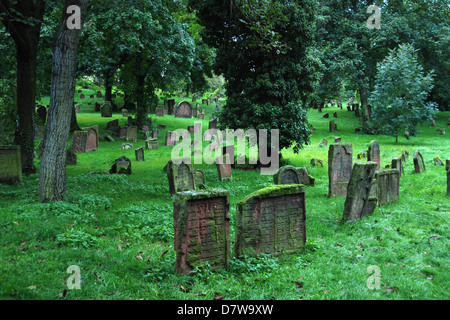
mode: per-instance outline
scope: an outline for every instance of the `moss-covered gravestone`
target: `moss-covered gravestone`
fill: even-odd
[[[330,121],[329,124],[329,131],[332,132],[333,132],[337,131],[337,123],[336,125],[334,121]]]
[[[310,175],[308,170],[307,167],[298,167],[296,168],[299,174],[300,178],[300,184],[303,184],[309,186],[314,186],[315,184],[315,178]]]
[[[306,241],[305,186],[298,184],[296,185],[274,185],[259,190],[249,195],[237,204],[235,253],[236,257],[247,255],[251,256],[262,253],[271,254],[276,254],[282,252],[292,253],[301,251],[305,245]]]
[[[372,214],[377,204],[377,200],[376,196],[372,196],[374,188],[376,188],[374,181],[377,164],[376,162],[368,162],[364,163],[358,162],[354,164],[351,177],[347,189],[347,194],[344,206],[344,210],[342,222],[350,222],[355,221]]]
[[[329,148],[328,155],[328,166],[329,188],[328,196],[330,197],[334,196],[341,197],[345,197],[347,194],[347,186],[349,182],[350,178],[352,174],[352,143],[341,143],[339,144],[331,144]]]
[[[126,137],[126,141],[132,141],[136,142],[137,141],[137,137],[138,129],[136,126],[129,126],[128,128],[127,126]]]
[[[99,146],[99,132],[98,125],[97,125],[89,127],[83,128],[84,129],[82,130],[87,132],[87,138],[85,147],[85,151],[91,151],[98,150]]]
[[[111,102],[104,102],[100,109],[101,115],[101,117],[112,117],[112,106]]]
[[[160,148],[159,147],[159,146],[158,142],[156,138],[151,138],[146,140],[146,150],[151,150]]]
[[[380,147],[378,141],[374,140],[372,140],[369,145],[367,155],[367,159],[368,161],[372,161],[377,163],[377,169],[375,170],[380,170]]]
[[[425,172],[425,166],[422,155],[421,155],[419,151],[415,150],[413,154],[413,159],[415,171],[416,173],[420,173]]]
[[[390,169],[386,170],[376,171],[375,176],[376,181],[377,185],[377,191],[378,205],[380,206],[384,204],[393,202],[398,200],[399,198],[400,171],[397,169]]]
[[[175,100],[173,99],[169,99],[168,101],[167,99],[168,113],[170,115],[174,115],[175,107]]]
[[[196,169],[194,173],[194,180],[196,188],[200,189],[204,189],[206,183],[206,179],[204,171],[199,169]]]
[[[176,252],[176,272],[187,275],[195,268],[205,263],[209,264],[213,270],[226,267],[230,259],[229,214],[229,191],[221,189],[215,189],[198,192],[194,191],[179,192],[174,195],[174,209],[173,213],[174,223],[174,249]]]
[[[82,153],[86,151],[86,146],[88,139],[88,132],[86,131],[75,131],[73,134],[71,147],[73,152],[75,152]]]
[[[144,155],[144,151],[143,147],[141,147],[135,150],[136,161],[144,161],[145,159]]]
[[[22,182],[22,171],[21,154],[21,150],[20,146],[0,146],[0,184],[13,184],[17,182]]]
[[[111,174],[131,174],[131,162],[127,157],[123,156],[121,156],[121,157],[115,160],[109,172]]]
[[[173,194],[184,191],[195,190],[195,182],[193,172],[193,168],[191,163],[185,159],[181,159],[181,163],[177,164],[172,160],[167,163],[166,168],[169,184],[169,193]]]
[[[157,106],[155,112],[157,117],[163,117],[164,115],[164,107],[162,106]]]
[[[280,167],[276,173],[274,174],[273,179],[275,185],[282,184],[300,184],[300,176],[298,170],[294,167],[290,165],[285,165],[287,166]]]
[[[391,164],[391,168],[399,170],[400,174],[400,178],[401,177],[404,175],[403,160],[403,156],[402,156],[392,159]]]

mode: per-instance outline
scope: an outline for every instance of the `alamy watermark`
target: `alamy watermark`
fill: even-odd
[[[75,5],[71,5],[67,7],[66,12],[68,14],[72,14],[68,17],[66,25],[69,30],[77,29],[81,29],[81,9],[79,6]]]
[[[194,138],[192,143],[191,138],[191,134],[188,130],[182,129],[174,130],[171,139],[175,140],[176,144],[172,150],[171,157],[172,161],[176,164],[180,164],[186,160],[190,161],[192,149],[194,150],[193,164],[234,164],[235,158],[224,156],[223,148],[227,146],[234,146],[236,141],[236,160],[236,164],[246,164],[247,157],[245,156],[246,152],[247,140],[248,142],[248,164],[258,164],[258,159],[261,166],[260,171],[262,175],[272,175],[275,171],[279,169],[279,129],[274,129],[270,130],[270,145],[269,142],[269,130],[263,129],[248,129],[245,131],[242,129],[227,129],[223,131],[215,129],[209,129],[202,133],[202,122],[194,122]],[[208,141],[211,143],[203,148],[203,141]],[[179,141],[180,137],[183,140]]]
[[[366,13],[371,14],[371,15],[367,20],[366,24],[368,29],[381,29],[381,11],[379,7],[375,5],[370,5],[367,9]]]
[[[66,272],[72,275],[70,276],[69,276],[66,283],[68,288],[68,289],[72,290],[73,289],[81,289],[81,273],[80,268],[76,265],[72,265],[68,267]]]
[[[375,265],[372,265],[367,268],[367,272],[368,274],[372,274],[367,280],[366,284],[368,289],[372,290],[375,289],[380,289],[381,287],[381,271],[379,267]]]

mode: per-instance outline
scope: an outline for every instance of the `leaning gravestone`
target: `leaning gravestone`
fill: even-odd
[[[228,154],[223,155],[223,156],[216,159],[216,165],[218,173],[219,179],[220,181],[227,180],[232,180],[232,175],[231,164],[230,155]]]
[[[111,174],[131,174],[131,162],[127,157],[123,156],[121,156],[121,157],[115,160],[109,172]]]
[[[122,150],[129,150],[133,149],[133,144],[127,143],[122,143]]]
[[[75,131],[73,134],[72,139],[72,143],[71,147],[73,152],[76,152],[81,153],[86,152],[86,144],[88,140],[88,132],[86,131]]]
[[[99,140],[98,127],[96,124],[95,126],[83,128],[82,130],[87,132],[87,138],[85,147],[85,151],[91,151],[98,150],[99,146]]]
[[[372,140],[369,145],[367,155],[367,159],[368,161],[372,161],[377,163],[377,170],[380,170],[380,149],[378,141],[374,140]]]
[[[111,102],[104,102],[100,109],[101,113],[101,117],[112,117],[112,107]]]
[[[403,156],[402,156],[392,159],[391,164],[391,168],[399,170],[400,174],[400,178],[401,177],[404,175],[403,160]]]
[[[286,165],[278,169],[278,170],[273,176],[273,180],[275,185],[284,184],[300,184],[300,177],[299,173],[296,168],[290,165]]]
[[[425,172],[425,166],[422,155],[421,155],[419,151],[415,150],[413,154],[413,159],[415,171],[416,173],[420,173]]]
[[[173,223],[174,227],[174,249],[176,253],[176,272],[187,275],[198,266],[207,263],[215,270],[227,266],[231,256],[230,249],[229,222],[230,221],[229,210],[230,205],[229,198],[229,191],[220,189],[212,189],[214,190],[181,192],[175,194],[174,199]]]
[[[296,168],[300,177],[300,184],[302,184],[310,186],[314,186],[315,184],[315,178],[310,175],[308,170],[307,167],[298,167]]]
[[[195,190],[195,183],[193,173],[193,169],[192,165],[186,160],[182,159],[180,164],[176,164],[173,160],[170,160],[167,165],[167,173],[169,184],[169,192],[172,194],[183,191]]]
[[[330,197],[334,196],[341,197],[345,197],[347,194],[347,188],[352,172],[352,143],[342,143],[340,144],[331,144],[329,148],[328,155],[328,166],[329,188],[328,196]]]
[[[194,111],[192,106],[189,102],[185,101],[181,101],[177,106],[175,112],[175,117],[188,118],[192,118],[194,114]]]
[[[350,180],[347,189],[347,194],[344,206],[344,210],[342,222],[350,222],[359,220],[364,217],[372,214],[377,204],[377,200],[376,196],[371,196],[371,192],[376,186],[374,180],[377,163],[369,161],[365,163],[358,162],[354,164]]]
[[[393,202],[398,200],[399,198],[400,171],[397,169],[390,169],[386,170],[376,171],[375,176],[376,181],[377,185],[377,191],[378,205],[380,206],[384,204]]]
[[[22,171],[21,154],[21,150],[20,146],[0,146],[0,184],[13,184],[17,182],[22,183]]]
[[[144,151],[143,147],[141,147],[135,150],[136,161],[144,161]]]
[[[237,204],[236,225],[235,257],[246,255],[251,256],[262,253],[269,254],[277,254],[283,252],[289,253],[298,252],[304,248],[306,243],[305,200],[305,187],[302,185],[277,185],[264,188],[249,195]]]

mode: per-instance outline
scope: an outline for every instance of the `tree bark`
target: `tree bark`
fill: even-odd
[[[24,0],[13,3],[7,0],[0,0],[0,19],[15,42],[17,54],[17,97],[18,121],[18,132],[16,141],[21,147],[22,170],[25,174],[37,172],[34,163],[34,119],[36,99],[36,69],[39,39],[41,27],[45,10],[45,0]],[[31,19],[34,23],[29,23]]]
[[[70,132],[73,133],[75,131],[79,131],[80,129],[80,128],[77,121],[75,109],[76,108],[72,107],[72,111],[70,127]]]
[[[105,79],[105,101],[111,101],[112,103],[112,86],[111,75],[109,71],[106,71],[104,75]]]
[[[358,83],[360,95],[361,109],[361,114],[363,127],[366,127],[367,122],[369,121],[370,117],[368,109],[368,93],[367,84],[365,80],[364,74],[360,74],[359,76],[358,74]]]
[[[81,29],[73,29],[69,30],[66,25],[69,16],[66,12],[66,8],[71,5],[76,5],[80,7],[81,11],[81,26],[83,24],[87,8],[88,0],[82,0],[74,1],[66,0],[63,12],[63,16],[60,24],[57,29],[54,49],[53,54],[52,77],[50,100],[50,104],[44,141],[44,145],[39,178],[39,186],[38,191],[40,202],[59,201],[64,200],[66,189],[66,153],[74,98],[76,71],[76,55]]]

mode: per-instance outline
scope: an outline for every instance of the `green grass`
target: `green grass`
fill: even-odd
[[[265,255],[243,261],[234,258],[226,270],[211,272],[206,264],[189,276],[175,274],[175,255],[173,249],[172,202],[163,168],[171,156],[172,147],[164,146],[164,131],[160,133],[159,149],[145,151],[145,162],[135,162],[134,149],[145,144],[143,139],[135,142],[133,150],[121,150],[121,141],[100,143],[100,150],[78,155],[78,165],[67,167],[68,179],[67,201],[42,205],[37,198],[38,175],[26,176],[22,184],[11,186],[0,185],[0,299],[213,299],[219,295],[227,299],[305,299],[449,299],[449,225],[450,201],[446,195],[446,178],[444,167],[433,165],[432,160],[437,155],[446,160],[450,154],[449,135],[440,135],[434,130],[446,127],[450,112],[439,113],[434,129],[427,124],[420,128],[421,134],[410,140],[401,139],[397,145],[392,137],[354,134],[354,129],[359,124],[353,113],[343,109],[331,108],[322,110],[330,113],[338,111],[338,119],[325,119],[315,110],[311,110],[308,116],[315,129],[310,144],[297,154],[285,149],[283,155],[293,166],[306,166],[316,179],[316,186],[306,188],[306,217],[307,245],[304,253],[273,257]],[[376,209],[372,216],[351,224],[340,224],[345,198],[327,198],[327,148],[318,146],[324,137],[331,143],[336,135],[353,144],[354,162],[358,152],[367,149],[369,142],[375,139],[380,143],[382,168],[406,149],[410,154],[400,186],[400,200]],[[236,204],[250,193],[272,184],[272,176],[263,176],[257,171],[233,170],[233,181],[218,181],[216,166],[203,164],[193,166],[205,170],[207,188],[224,188],[230,191],[230,226],[232,253],[234,247]],[[106,123],[116,118],[123,124],[127,121],[119,113],[110,118],[102,118],[94,112],[93,100],[89,99],[90,91],[85,90],[86,99],[81,102],[82,113],[77,116],[81,127],[98,124],[101,132],[106,128]],[[114,159],[124,154],[132,160],[132,175],[88,175],[93,171],[108,171]],[[81,268],[81,290],[66,290],[67,268],[74,264]],[[155,119],[157,124],[167,124],[167,130],[186,127],[194,121],[167,116]],[[371,290],[367,288],[368,267],[378,266],[381,273],[381,288]],[[413,174],[412,152],[419,149],[425,160],[426,173]],[[339,131],[330,135],[327,124],[331,120],[335,120]],[[311,167],[310,158],[323,159],[324,167]],[[203,130],[208,128],[208,117],[216,108],[209,104]]]

